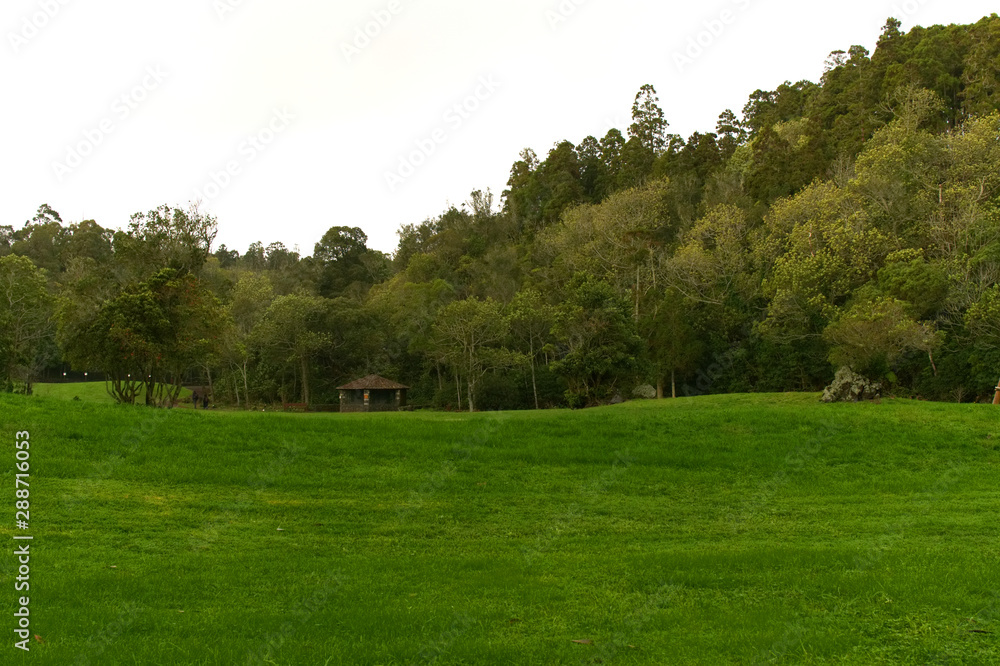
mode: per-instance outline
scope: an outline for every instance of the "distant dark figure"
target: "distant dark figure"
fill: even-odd
[[[193,392],[192,395],[192,402],[195,410],[196,409],[197,409],[199,398],[199,396],[197,392]]]
[[[203,409],[207,410],[208,408],[209,402],[209,398],[207,394],[202,397],[202,403]]]

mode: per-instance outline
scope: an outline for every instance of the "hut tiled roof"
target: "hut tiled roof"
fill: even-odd
[[[359,379],[348,384],[338,387],[338,390],[356,390],[373,389],[392,390],[409,389],[410,387],[401,384],[384,378],[377,375],[370,375],[364,378]]]

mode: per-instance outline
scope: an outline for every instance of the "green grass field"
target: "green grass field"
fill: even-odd
[[[0,664],[1000,664],[1000,410],[986,406],[887,401],[882,404],[821,405],[815,395],[730,396],[634,403],[592,410],[467,415],[436,413],[364,415],[162,411],[6,394],[0,397],[4,550]],[[30,618],[31,654],[13,648],[17,604],[14,514],[15,431],[30,431]]]
[[[34,395],[39,397],[69,400],[76,398],[85,402],[95,402],[114,405],[115,401],[108,392],[104,382],[86,382],[84,383],[34,384],[32,389]],[[180,407],[191,407],[190,399],[192,391],[182,388],[179,395]],[[146,392],[144,385],[139,391],[136,400],[137,404],[144,404]]]

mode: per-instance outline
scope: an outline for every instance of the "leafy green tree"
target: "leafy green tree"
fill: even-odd
[[[712,209],[681,237],[681,242],[671,258],[666,273],[666,279],[669,286],[692,301],[721,306],[732,300],[748,302],[756,298],[760,291],[760,280],[753,264],[753,258],[750,252],[752,227],[745,212],[736,206],[722,205]]]
[[[825,175],[829,161],[823,135],[815,126],[810,125],[808,119],[803,121],[765,126],[754,138],[752,144],[753,160],[746,179],[747,192],[757,203],[769,205],[779,198],[792,195],[815,179]]]
[[[613,170],[615,174],[615,190],[620,190],[641,187],[652,174],[656,158],[656,154],[642,143],[642,138],[633,135],[624,145],[614,165]]]
[[[502,346],[509,333],[509,320],[503,315],[500,305],[491,299],[481,300],[472,298],[452,303],[440,310],[434,325],[434,333],[445,361],[455,369],[457,376],[464,376],[467,388],[467,400],[470,412],[475,411],[476,389],[479,382],[489,371],[516,366],[524,361],[521,355]]]
[[[369,274],[365,264],[365,258],[369,251],[367,247],[367,236],[360,228],[336,226],[329,229],[315,246],[313,258],[318,264],[320,275],[318,280],[319,294],[330,299],[344,294],[352,284],[368,282]]]
[[[321,297],[298,294],[289,294],[275,298],[265,312],[263,318],[254,329],[252,336],[254,348],[271,364],[280,369],[290,369],[300,381],[302,402],[311,404],[311,371],[314,360],[330,346],[329,318],[330,300]]]
[[[662,292],[658,290],[647,296],[653,303],[645,309],[646,315],[640,321],[640,332],[647,342],[649,356],[655,370],[657,398],[664,398],[664,380],[669,374],[672,399],[677,397],[676,379],[678,373],[687,373],[694,369],[705,350],[704,340],[694,325],[694,317],[691,311],[692,304],[674,289],[669,288]]]
[[[866,145],[856,164],[856,176],[850,188],[860,196],[874,224],[906,243],[918,243],[927,236],[922,226],[930,216],[938,198],[935,184],[938,180],[936,165],[939,161],[940,145],[930,133],[910,127],[898,120],[878,131]]]
[[[934,327],[914,321],[906,312],[906,304],[895,299],[882,297],[872,300],[865,300],[855,304],[825,330],[824,337],[831,344],[830,359],[836,367],[846,366],[871,379],[879,380],[890,376],[893,364],[907,351],[920,351],[927,354],[932,366],[934,366],[933,351],[941,344],[941,339]]]
[[[394,367],[390,358],[391,347],[389,318],[384,310],[369,303],[360,303],[353,299],[343,297],[332,300],[329,304],[327,329],[330,335],[330,342],[321,358],[329,394],[339,385],[363,375],[378,374],[393,376]]]
[[[892,253],[886,259],[885,266],[878,271],[877,286],[881,292],[906,304],[906,311],[916,320],[935,320],[947,305],[950,289],[950,283],[946,269],[938,262],[929,262],[924,258],[921,250],[910,249]]]
[[[540,164],[536,153],[531,148],[525,148],[519,155],[520,159],[512,166],[506,190],[502,193],[505,211],[513,218],[520,233],[531,232],[540,226],[543,216],[542,212],[545,195],[538,171]]]
[[[598,203],[606,194],[604,188],[608,180],[608,169],[602,156],[600,143],[594,136],[587,136],[577,147],[577,151],[580,168],[580,183],[583,189],[587,201],[591,203]]]
[[[762,323],[762,332],[787,340],[819,336],[829,323],[838,317],[856,290],[873,280],[891,250],[892,240],[869,222],[863,211],[851,210],[849,198],[835,187],[826,184],[815,186],[779,208],[780,214],[772,218],[771,229],[786,229],[786,236],[781,240],[768,277],[763,284],[763,295],[769,299],[766,318]]]
[[[981,267],[984,260],[993,263],[991,258],[1000,242],[1000,207],[997,202],[1000,191],[1000,146],[996,140],[1000,127],[1000,113],[994,112],[986,116],[969,119],[955,135],[948,135],[939,139],[943,151],[931,153],[935,157],[940,156],[944,163],[940,171],[931,171],[933,181],[924,183],[924,200],[930,199],[929,205],[925,204],[923,221],[929,226],[925,243],[931,245],[936,255],[953,260],[968,257]]]
[[[969,29],[969,49],[964,61],[964,70],[962,74],[962,114],[965,117],[986,116],[1000,108],[1000,69],[997,65],[1000,60],[1000,18],[994,15],[989,17],[985,17]]]
[[[659,249],[662,239],[670,239],[676,231],[666,226],[664,199],[671,183],[664,179],[652,180],[644,186],[616,192],[599,205],[582,205],[569,210],[564,215],[561,224],[546,231],[537,238],[534,248],[536,261],[543,265],[536,271],[536,275],[545,275],[554,284],[567,282],[576,272],[587,272],[610,283],[620,295],[629,297],[634,305],[637,318],[642,295],[655,286],[658,273],[662,272]]]
[[[118,231],[114,237],[114,248],[116,263],[122,275],[121,282],[125,283],[143,280],[162,268],[169,267],[183,274],[189,272],[197,276],[208,259],[217,231],[216,219],[203,213],[195,205],[185,210],[164,205],[150,211],[133,215],[126,231]]]
[[[228,356],[242,383],[244,391],[244,399],[248,406],[251,401],[250,397],[249,378],[250,367],[254,354],[251,341],[251,337],[254,331],[263,320],[266,312],[274,298],[274,290],[268,277],[264,274],[249,272],[241,277],[234,287],[227,308],[230,317],[234,325],[232,331],[233,335],[228,340]],[[238,385],[235,392],[237,404],[240,402]]]
[[[31,385],[38,371],[45,342],[53,337],[54,332],[51,318],[53,314],[53,299],[49,292],[45,275],[27,257],[12,255],[0,257],[0,358],[2,362],[4,390],[12,391],[15,382],[23,383],[26,393],[31,394]]]
[[[12,253],[12,244],[14,243],[15,235],[13,227],[9,225],[0,225],[0,256],[5,256]]]
[[[645,84],[640,89],[635,98],[632,109],[632,124],[629,128],[629,136],[637,139],[643,148],[651,153],[654,157],[660,155],[666,148],[666,130],[669,125],[659,104],[659,100],[654,87],[650,84]]]
[[[600,155],[605,168],[605,177],[597,185],[601,193],[606,196],[612,193],[617,189],[618,175],[622,165],[622,155],[626,141],[620,130],[612,127],[600,141]]]
[[[557,144],[549,153],[546,159],[539,167],[537,172],[543,193],[543,200],[541,208],[541,223],[547,226],[557,222],[565,209],[585,201],[585,192],[581,180],[581,168],[575,148],[571,142],[564,141]]]
[[[569,385],[567,398],[571,406],[595,405],[612,397],[617,387],[623,382],[635,378],[640,372],[644,348],[643,341],[637,334],[628,303],[619,297],[609,283],[579,272],[566,287],[566,298],[554,331],[562,351],[558,359],[551,364],[553,372],[565,378]]]
[[[66,233],[61,216],[47,204],[43,204],[32,219],[25,223],[24,227],[13,234],[11,249],[12,253],[28,257],[38,267],[45,270],[51,276],[58,275],[64,267],[61,255],[62,247]]]
[[[747,138],[747,133],[742,124],[732,110],[727,109],[719,116],[716,127],[716,133],[719,138],[719,143],[723,157],[727,159],[733,155],[738,147],[743,146]]]
[[[241,259],[241,263],[244,268],[254,271],[261,271],[267,269],[267,261],[265,255],[265,248],[261,242],[255,241],[249,245],[248,249]]]
[[[220,337],[226,324],[225,314],[215,297],[190,273],[182,274],[175,269],[164,268],[143,281],[127,285],[115,297],[97,304],[95,309],[84,307],[69,297],[62,298],[59,315],[59,340],[67,358],[77,370],[100,370],[107,378],[109,393],[119,402],[133,404],[140,390],[145,386],[146,404],[165,406],[176,402],[185,376],[204,365],[207,358],[218,351]]]
[[[551,332],[556,320],[556,309],[544,301],[540,293],[532,288],[518,293],[510,306],[511,317],[510,321],[512,337],[517,341],[519,350],[524,354],[530,366],[534,404],[536,409],[540,409],[539,402],[536,369],[540,355],[546,352],[554,340]]]
[[[1000,285],[995,285],[985,292],[979,301],[967,309],[966,319],[972,331],[979,336],[988,338],[1000,347],[1000,309]]]
[[[64,271],[72,261],[85,258],[90,259],[102,266],[109,266],[113,259],[113,251],[112,244],[113,232],[103,228],[93,220],[85,220],[79,223],[73,224],[66,229],[60,245],[60,263]]]
[[[219,261],[222,268],[227,269],[236,267],[240,259],[239,251],[230,249],[223,243],[213,254]]]

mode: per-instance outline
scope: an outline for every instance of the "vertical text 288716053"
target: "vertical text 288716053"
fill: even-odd
[[[29,530],[30,510],[29,485],[30,463],[30,433],[26,431],[15,432],[15,518],[17,529],[24,531]],[[30,588],[30,543],[26,543],[34,537],[24,534],[18,534],[13,537],[18,543],[13,552],[17,560],[17,573],[14,583],[15,592],[19,593],[28,592]],[[30,627],[29,596],[18,596],[17,601],[17,610],[14,614],[16,625],[13,632],[19,640],[14,643],[15,648],[29,651]]]

